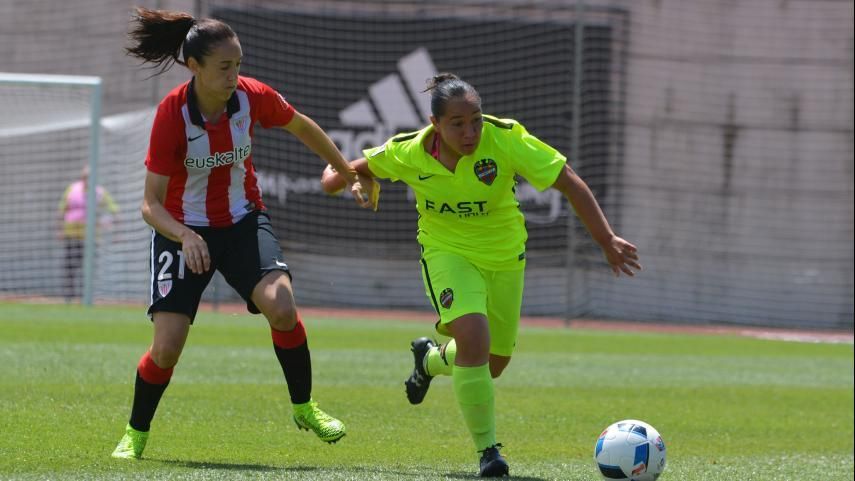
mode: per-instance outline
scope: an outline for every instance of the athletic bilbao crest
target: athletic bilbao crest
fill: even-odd
[[[474,171],[479,180],[489,186],[493,183],[497,175],[497,163],[492,159],[486,158],[478,161],[474,164]]]
[[[439,301],[443,308],[449,309],[453,302],[453,290],[450,288],[445,288],[441,293],[439,297]]]
[[[172,286],[172,279],[168,280],[162,280],[158,281],[158,291],[161,298],[165,298],[171,290]]]
[[[242,117],[232,121],[235,127],[238,131],[243,132],[245,129],[248,123],[248,121],[247,117]]]

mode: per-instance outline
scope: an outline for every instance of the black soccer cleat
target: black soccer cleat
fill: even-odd
[[[482,455],[480,461],[479,477],[500,477],[509,476],[509,465],[499,452],[499,448],[503,446],[500,444],[496,444],[481,451]]]
[[[424,367],[425,358],[430,349],[437,345],[434,341],[426,337],[421,337],[411,342],[411,350],[414,356],[414,367],[412,373],[405,383],[407,397],[410,403],[414,405],[420,404],[426,395],[433,376],[428,375]]]

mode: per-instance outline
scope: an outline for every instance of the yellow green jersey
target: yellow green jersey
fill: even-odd
[[[453,173],[425,150],[425,140],[435,132],[432,126],[413,132],[396,135],[382,145],[363,151],[371,171],[376,177],[405,182],[413,190],[419,215],[417,239],[422,246],[444,249],[462,255],[478,266],[490,270],[512,270],[524,267],[526,232],[524,218],[515,195],[516,175],[521,176],[541,192],[555,182],[567,159],[556,150],[527,132],[521,124],[513,120],[484,115],[481,139],[478,147],[473,153],[460,158]]]

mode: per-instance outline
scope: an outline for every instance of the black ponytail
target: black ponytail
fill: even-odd
[[[135,25],[128,35],[132,42],[131,46],[126,48],[127,54],[138,58],[147,63],[153,63],[158,70],[155,75],[165,72],[176,63],[186,66],[188,58],[194,58],[202,65],[204,56],[209,53],[213,45],[223,40],[236,37],[234,31],[226,24],[218,20],[208,19],[197,20],[190,14],[183,12],[160,10],[153,10],[137,7],[133,21]]]

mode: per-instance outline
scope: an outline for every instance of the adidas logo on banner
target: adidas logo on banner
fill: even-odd
[[[346,107],[339,112],[339,119],[342,125],[350,128],[329,130],[328,135],[338,145],[347,160],[351,160],[362,157],[362,149],[380,145],[393,135],[401,131],[418,129],[427,124],[430,114],[430,97],[423,92],[426,80],[436,75],[437,71],[427,49],[421,47],[397,61],[398,72],[390,74],[372,84],[368,90],[368,98],[364,98]]]

